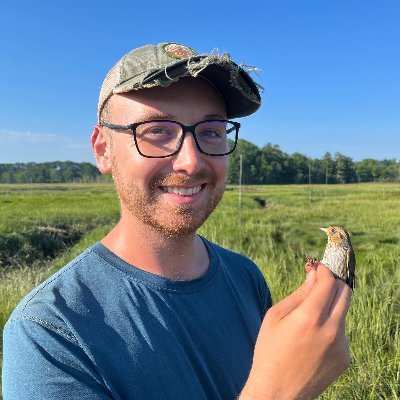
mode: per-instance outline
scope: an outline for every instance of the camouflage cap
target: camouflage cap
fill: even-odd
[[[194,50],[187,46],[175,43],[161,43],[155,46],[149,45],[132,50],[120,59],[109,71],[102,85],[98,105],[98,118],[106,102],[113,94],[124,93],[131,91],[158,86],[166,87],[184,76],[201,77],[207,79],[220,93],[226,102],[228,118],[233,118],[247,116],[257,111],[261,103],[261,97],[258,89],[259,85],[250,77],[243,67],[232,61],[228,53],[220,54],[199,54]]]

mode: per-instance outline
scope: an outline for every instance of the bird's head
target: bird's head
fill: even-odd
[[[330,226],[326,228],[319,228],[327,234],[328,239],[328,243],[332,244],[336,246],[351,246],[350,237],[348,233],[343,227],[334,226]]]

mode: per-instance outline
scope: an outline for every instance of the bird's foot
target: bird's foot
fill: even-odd
[[[309,256],[306,256],[306,262],[314,268],[317,268],[316,262],[317,264],[318,260]]]

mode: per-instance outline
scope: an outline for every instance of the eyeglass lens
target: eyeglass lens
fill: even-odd
[[[136,129],[136,138],[139,149],[144,155],[151,156],[165,156],[174,153],[179,147],[181,143],[183,133],[180,125],[171,121],[153,121],[141,124]],[[235,144],[236,128],[232,123],[225,121],[213,121],[205,121],[197,125],[195,129],[195,135],[199,146],[202,151],[209,154],[218,155],[228,153],[232,150]]]

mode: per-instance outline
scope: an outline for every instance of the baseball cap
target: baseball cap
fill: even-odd
[[[166,87],[183,77],[188,76],[204,78],[216,88],[222,96],[226,104],[228,118],[233,118],[247,116],[257,111],[261,104],[261,98],[258,85],[244,68],[232,61],[229,53],[217,54],[213,53],[207,54],[199,54],[189,46],[169,42],[156,45],[148,45],[132,50],[121,58],[111,69],[106,76],[101,88],[98,106],[98,118],[107,100],[114,94],[125,93],[132,91],[158,86]]]

